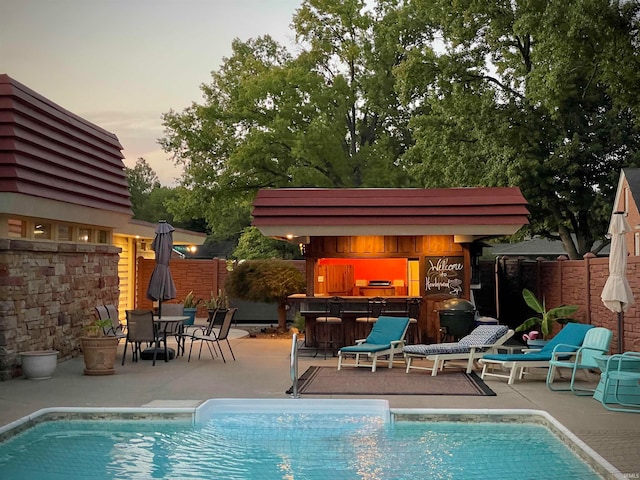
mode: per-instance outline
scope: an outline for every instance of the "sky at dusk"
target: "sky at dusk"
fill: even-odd
[[[124,148],[125,164],[131,168],[139,157],[145,157],[164,185],[174,185],[180,171],[156,143],[163,131],[161,115],[171,110],[181,111],[193,102],[202,103],[200,84],[210,83],[210,72],[218,70],[223,58],[231,54],[231,42],[235,37],[244,41],[267,33],[289,47],[294,41],[290,23],[302,0],[0,0],[0,73],[4,73],[66,109],[117,135]]]

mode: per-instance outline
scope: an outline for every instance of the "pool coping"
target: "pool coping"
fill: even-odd
[[[382,404],[386,403],[389,412],[388,421],[408,420],[429,422],[444,421],[475,423],[491,421],[495,423],[497,418],[500,423],[521,423],[538,424],[546,427],[563,442],[566,446],[599,475],[606,479],[626,480],[626,476],[546,411],[531,409],[460,409],[432,408],[389,408],[386,400],[369,401],[369,415],[379,411]],[[66,419],[83,419],[96,420],[116,417],[129,420],[143,420],[152,417],[170,420],[190,420],[195,423],[199,408],[212,400],[208,400],[195,407],[49,407],[41,409],[6,425],[0,427],[0,443],[42,422]],[[310,399],[306,401],[296,399],[292,400],[275,400],[265,403],[260,411],[289,410],[285,405],[290,401],[299,410],[303,403],[320,405],[326,402],[340,402],[340,405],[331,409],[333,414],[350,404],[362,402],[358,400],[326,400]],[[249,412],[249,402],[263,401],[267,399],[236,399],[216,399],[219,405],[227,405],[227,411],[232,411],[233,405],[240,407],[234,411]]]

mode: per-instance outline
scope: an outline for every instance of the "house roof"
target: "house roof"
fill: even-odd
[[[552,240],[540,237],[536,237],[514,243],[500,243],[484,244],[484,257],[507,256],[512,256],[532,258],[542,257],[553,258],[563,255],[567,255],[562,242],[559,240]],[[605,245],[598,253],[599,256],[607,256],[609,253],[609,245]],[[596,242],[595,247],[601,246],[601,242]]]
[[[429,235],[446,234],[470,237],[459,241],[472,241],[477,238],[514,234],[522,225],[528,223],[527,203],[518,188],[510,187],[495,188],[391,189],[264,189],[259,191],[253,204],[253,224],[266,236],[290,238],[321,236],[370,235]]]
[[[154,240],[158,224],[136,219],[130,219],[128,223],[123,227],[114,229],[114,234],[120,235],[133,236],[148,240]],[[173,245],[191,245],[189,244],[201,245],[205,242],[207,234],[174,227],[173,236]]]
[[[622,171],[622,178],[626,178],[628,186],[633,198],[635,204],[640,206],[640,168],[623,168]],[[623,182],[619,182],[619,190],[620,188]],[[620,189],[617,194],[620,195]],[[617,201],[614,205],[618,205]],[[618,197],[615,199],[618,200]]]
[[[5,74],[0,74],[0,192],[3,198],[1,213],[5,213],[112,226],[120,224],[131,216],[131,205],[121,152],[123,148],[115,135],[68,111]],[[43,199],[47,201],[37,203],[37,199]]]

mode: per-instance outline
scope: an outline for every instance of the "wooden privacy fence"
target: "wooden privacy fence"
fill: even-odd
[[[480,261],[481,289],[473,291],[480,314],[498,317],[502,323],[514,328],[533,314],[522,298],[522,288],[529,288],[540,298],[544,297],[548,309],[563,304],[574,304],[580,307],[576,315],[580,321],[611,329],[614,333],[613,345],[617,345],[617,315],[606,308],[599,298],[609,273],[608,258],[588,257],[582,260],[530,260],[502,257],[494,261]],[[176,302],[182,300],[191,289],[198,298],[209,298],[211,292],[223,288],[228,273],[226,260],[217,259],[194,260],[189,258],[170,261],[170,266],[177,290]],[[626,350],[640,350],[640,257],[628,257],[627,276],[637,303],[630,306],[624,316],[624,346]],[[155,260],[139,258],[136,291],[136,308],[152,308],[152,302],[146,299],[146,288],[155,264]],[[201,306],[197,316],[206,316],[206,307]],[[300,268],[304,268],[304,261],[293,261]]]
[[[503,323],[515,327],[535,313],[524,303],[522,296],[523,287],[532,290],[540,299],[544,298],[548,309],[563,304],[572,304],[580,307],[575,316],[582,322],[611,329],[614,333],[613,345],[617,344],[618,326],[617,315],[606,308],[602,302],[600,296],[609,273],[608,258],[587,257],[582,260],[530,260],[502,257],[493,262],[481,261],[481,289],[475,292],[477,304],[481,314],[495,316]],[[624,316],[624,349],[640,351],[640,257],[627,257],[627,276],[636,301],[627,311]]]

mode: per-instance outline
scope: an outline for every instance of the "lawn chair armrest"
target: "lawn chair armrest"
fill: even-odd
[[[576,356],[580,346],[576,345],[558,343],[554,348],[551,355],[552,359],[555,360],[560,356]],[[567,349],[569,351],[559,351],[563,348]]]
[[[405,341],[403,340],[393,340],[395,341],[391,341],[390,343],[392,347],[396,347],[400,345],[404,345]]]

